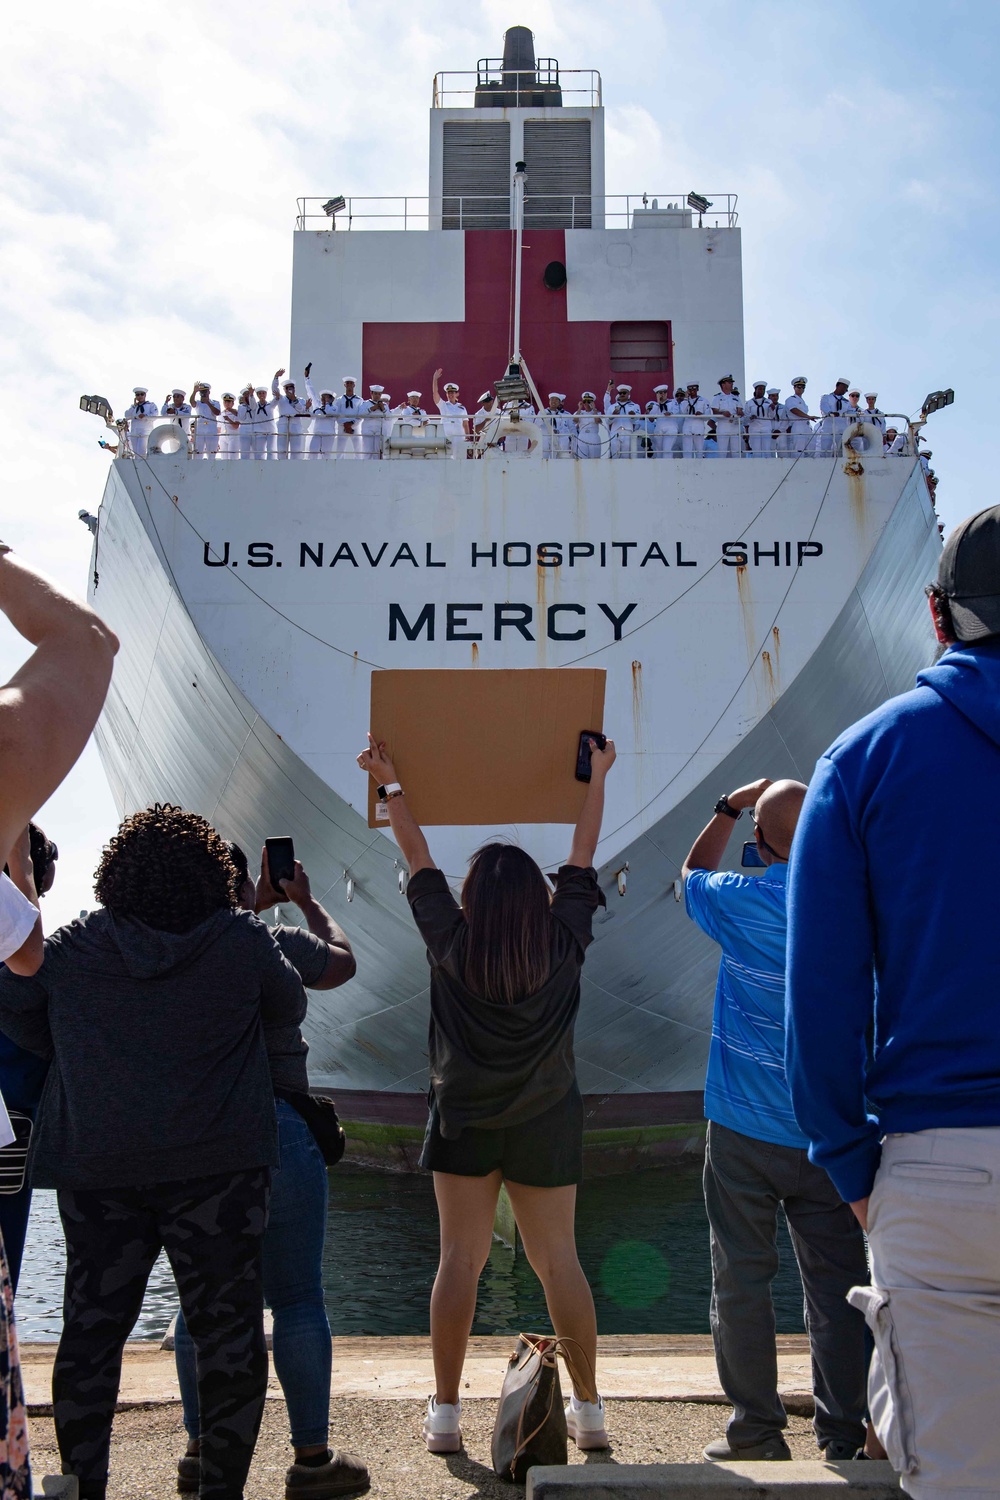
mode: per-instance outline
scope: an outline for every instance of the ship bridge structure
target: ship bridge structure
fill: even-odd
[[[603,725],[619,747],[596,864],[607,899],[585,967],[575,1052],[592,1128],[652,1127],[686,1140],[700,1116],[718,952],[686,917],[678,881],[683,860],[721,793],[762,776],[809,779],[815,760],[845,726],[910,685],[935,650],[922,587],[934,575],[940,544],[928,486],[914,454],[887,455],[869,436],[859,447],[737,461],[565,462],[503,451],[463,462],[201,462],[184,448],[138,456],[126,448],[111,465],[94,541],[90,598],[123,642],[97,741],[121,813],[164,799],[198,810],[254,856],[266,836],[291,833],[316,895],[351,936],[358,973],[343,989],[311,997],[306,1029],[313,1085],[336,1091],[346,1120],[419,1124],[427,1085],[428,964],[405,900],[406,870],[388,831],[369,824],[368,789],[356,765],[380,672],[480,674],[488,698],[493,672],[597,673],[604,688]],[[439,74],[431,112],[431,194],[394,229],[351,200],[303,200],[295,240],[291,327],[293,373],[312,361],[314,385],[339,390],[343,375],[429,395],[434,369],[459,382],[466,405],[505,372],[513,347],[512,253],[522,232],[521,354],[539,389],[602,391],[611,376],[634,384],[698,380],[709,391],[730,370],[744,390],[740,236],[732,200],[707,192],[712,210],[687,209],[687,193],[616,202],[604,193],[600,81],[537,58],[520,30],[464,80]],[[565,860],[571,831],[563,821],[440,825],[428,830],[433,855],[457,890],[473,849],[490,836],[517,838],[549,872]]]

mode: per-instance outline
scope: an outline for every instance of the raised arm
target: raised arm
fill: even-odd
[[[682,879],[686,879],[691,870],[717,870],[723,858],[736,822],[734,817],[725,813],[716,813],[699,835],[689,853],[682,868]],[[771,783],[766,777],[728,793],[726,799],[735,814],[753,808]]]
[[[84,748],[105,699],[119,641],[89,607],[65,595],[55,584],[6,550],[0,551],[0,608],[17,631],[37,648],[7,685],[0,687],[0,766],[3,774],[0,795],[0,850],[10,850],[33,815],[62,782]]]
[[[4,956],[4,962],[13,974],[26,977],[34,975],[41,966],[44,957],[42,925],[31,857],[29,828],[25,827],[9,854],[6,862],[10,880],[35,911],[34,924],[18,948]],[[25,926],[30,919],[30,912],[25,910]]]
[[[309,987],[315,990],[331,990],[345,983],[354,976],[357,967],[352,948],[346,935],[333,918],[312,895],[309,878],[300,861],[294,861],[294,878],[282,880],[280,891],[271,884],[266,847],[262,851],[260,875],[256,884],[254,911],[259,914],[284,900],[292,901],[301,910],[309,932],[326,944],[328,957],[325,969]]]
[[[388,805],[390,826],[406,862],[411,876],[419,870],[436,867],[423,832],[406,803],[405,795],[389,798]],[[368,748],[356,758],[361,769],[371,775],[377,784],[389,785],[399,780],[390,757],[385,752],[385,743],[376,741],[369,731]]]
[[[588,786],[584,804],[575,828],[568,864],[585,869],[593,865],[600,833],[604,809],[604,785],[606,776],[616,757],[614,741],[608,739],[603,752],[591,738],[592,764],[591,780]]]

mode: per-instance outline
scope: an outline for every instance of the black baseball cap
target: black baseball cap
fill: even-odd
[[[970,642],[1000,634],[1000,504],[981,511],[961,523],[948,537],[939,562],[937,586],[947,598],[955,634],[959,641]]]

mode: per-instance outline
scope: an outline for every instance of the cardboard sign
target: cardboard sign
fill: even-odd
[[[580,731],[603,729],[606,672],[598,669],[467,670],[389,670],[373,672],[371,682],[371,730],[376,739],[385,742],[414,817],[424,826],[577,822],[587,787],[574,778]],[[368,827],[385,827],[385,820],[377,818],[375,786],[370,782]]]

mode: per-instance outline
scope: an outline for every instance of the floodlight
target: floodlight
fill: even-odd
[[[510,364],[506,375],[500,380],[494,383],[494,388],[501,403],[527,401],[530,397],[530,392],[526,382],[523,377],[520,365],[515,362]]]
[[[323,213],[332,220],[336,214],[346,209],[347,205],[345,197],[341,196],[335,196],[327,200],[322,206]]]
[[[954,391],[951,387],[947,389],[929,393],[922,405],[922,413],[926,416],[954,403]]]
[[[691,191],[687,196],[687,206],[700,215],[706,213],[712,206],[712,202],[702,195]]]
[[[90,414],[97,415],[103,419],[107,425],[112,425],[113,412],[109,402],[105,398],[95,395],[89,396],[83,395],[80,399],[80,409]]]

